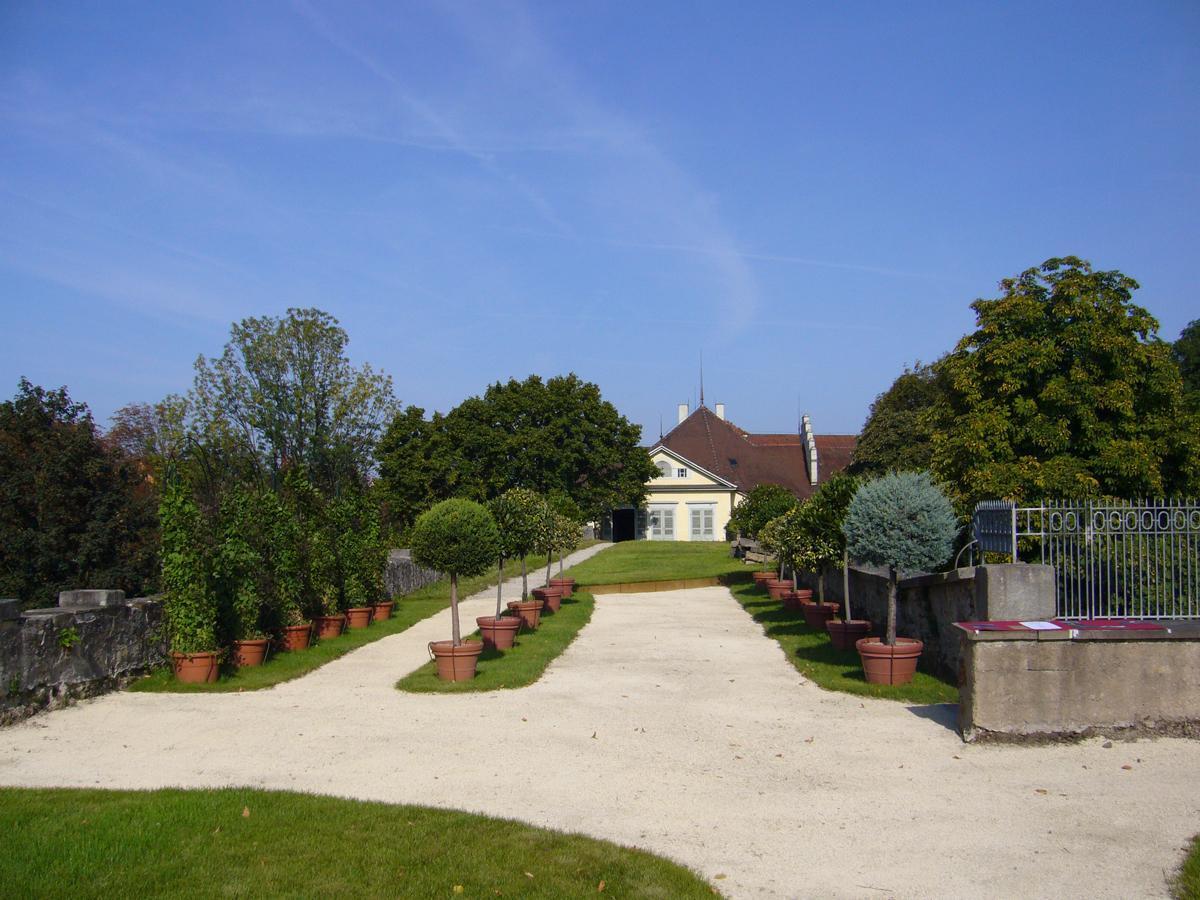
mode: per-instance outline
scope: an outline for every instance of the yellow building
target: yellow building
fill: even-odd
[[[660,473],[646,485],[646,498],[641,508],[626,507],[612,512],[611,536],[614,541],[628,540],[725,541],[726,527],[733,510],[755,486],[766,483],[779,484],[803,500],[813,493],[823,477],[840,470],[850,462],[855,442],[855,435],[813,435],[808,415],[803,417],[797,434],[751,434],[726,421],[724,403],[711,410],[702,404],[693,411],[681,403],[677,426],[647,450]]]

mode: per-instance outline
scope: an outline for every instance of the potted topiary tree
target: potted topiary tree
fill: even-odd
[[[786,592],[794,588],[792,581],[784,579],[784,571],[787,564],[779,549],[785,536],[783,530],[786,515],[793,507],[763,524],[758,530],[756,539],[763,550],[776,556],[779,571],[777,575],[773,574],[762,582],[773,600],[782,600]]]
[[[170,472],[160,505],[162,583],[165,593],[164,611],[174,672],[177,679],[186,682],[212,682],[217,680],[219,656],[216,637],[217,605],[210,583],[210,567],[205,552],[204,530],[199,509],[182,483]]]
[[[417,518],[409,538],[415,563],[449,575],[452,628],[452,640],[429,643],[430,654],[437,660],[438,678],[451,681],[470,680],[475,674],[477,659],[483,648],[482,642],[462,640],[458,604],[458,577],[483,573],[498,555],[500,540],[495,521],[486,508],[475,502],[463,499],[450,499],[437,504]]]
[[[564,556],[568,555],[578,548],[582,537],[582,523],[575,517],[563,514],[556,517],[556,548],[558,555],[558,577],[549,579],[548,583],[550,587],[559,589],[561,597],[570,596],[574,591],[575,579],[564,576]]]
[[[496,522],[499,535],[498,571],[496,615],[476,618],[486,648],[509,649],[514,645],[516,633],[521,624],[520,617],[503,616],[503,566],[505,559],[520,559],[522,575],[521,602],[528,602],[527,570],[525,558],[534,548],[538,535],[539,520],[544,513],[544,499],[534,491],[522,488],[512,488],[490,502],[489,509]]]
[[[859,639],[856,643],[868,682],[880,684],[905,684],[913,677],[923,645],[918,639],[895,636],[899,570],[926,570],[941,564],[950,556],[958,527],[951,503],[926,473],[901,472],[887,475],[859,487],[850,503],[843,525],[849,557],[863,562],[888,567],[889,579],[886,633],[883,638],[869,637]]]
[[[266,569],[269,575],[270,586],[267,602],[271,612],[272,628],[279,637],[277,645],[281,650],[292,651],[307,648],[311,637],[311,623],[305,620],[301,607],[303,591],[303,574],[301,566],[301,542],[298,523],[280,497],[273,492],[265,491],[259,499],[258,513],[263,523]]]
[[[798,575],[801,570],[810,568],[811,559],[807,550],[808,532],[805,527],[807,515],[807,504],[798,504],[770,522],[764,529],[782,566],[791,570],[791,579],[773,579],[767,583],[768,590],[783,601],[784,608],[790,610],[801,609],[803,603],[811,599],[812,590],[799,588]]]
[[[258,548],[260,541],[257,496],[243,486],[236,486],[225,494],[220,505],[220,540],[215,557],[216,582],[219,586],[227,632],[232,638],[234,664],[240,668],[261,665],[265,659],[269,640],[262,623],[264,603],[259,581],[264,575],[264,560]]]
[[[842,527],[850,503],[860,485],[859,479],[840,471],[824,482],[809,501],[809,525],[816,536],[817,564],[821,571],[818,586],[818,599],[822,604],[825,599],[825,576],[835,567],[840,568],[843,575],[844,618],[830,616],[824,625],[835,648],[844,650],[853,649],[858,639],[868,636],[871,626],[869,621],[852,619],[845,534]]]

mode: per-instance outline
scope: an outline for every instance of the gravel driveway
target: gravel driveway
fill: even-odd
[[[521,690],[456,696],[402,694],[392,684],[426,659],[425,642],[449,635],[447,612],[354,652],[297,681],[257,693],[204,695],[119,693],[40,716],[0,732],[0,784],[128,788],[246,785],[467,809],[606,838],[668,856],[695,868],[730,897],[1136,897],[1165,895],[1164,876],[1177,866],[1185,840],[1200,830],[1200,743],[1174,739],[1019,748],[965,746],[952,729],[953,707],[919,708],[825,692],[803,680],[724,587],[599,597],[593,620],[538,684]],[[495,593],[465,603],[467,619],[487,612]]]

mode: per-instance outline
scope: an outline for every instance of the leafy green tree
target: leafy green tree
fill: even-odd
[[[818,600],[825,601],[824,577],[829,568],[845,564],[845,536],[841,528],[850,503],[859,485],[858,478],[844,473],[837,473],[821,485],[809,500],[794,507],[777,520],[775,539],[778,552],[793,570],[811,571],[817,575]]]
[[[220,357],[197,359],[195,383],[188,400],[205,444],[240,447],[276,483],[289,466],[303,465],[323,492],[331,493],[343,479],[363,479],[371,469],[374,446],[396,410],[390,378],[366,365],[355,369],[346,353],[349,337],[332,316],[318,309],[289,309],[285,317],[247,318],[232,326],[230,339]]]
[[[264,600],[261,584],[266,573],[264,557],[260,550],[263,539],[255,495],[243,487],[238,487],[226,494],[219,510],[219,542],[215,549],[213,564],[214,582],[228,640],[254,640],[264,636],[261,624]]]
[[[934,366],[943,390],[933,409],[933,473],[952,490],[964,513],[979,499],[1110,496],[1127,498],[1196,493],[1200,488],[1200,424],[1185,403],[1179,369],[1171,358],[1171,347],[1157,338],[1157,320],[1130,299],[1138,283],[1117,271],[1096,271],[1084,260],[1065,256],[1001,282],[1003,297],[975,301],[977,328]]]
[[[740,533],[748,538],[761,540],[760,531],[767,522],[785,513],[797,504],[797,499],[790,491],[779,485],[766,483],[758,485],[749,492],[746,498],[734,509],[727,527],[731,533]]]
[[[504,559],[521,559],[522,601],[528,600],[528,593],[526,557],[533,552],[538,540],[540,526],[547,509],[546,501],[537,492],[522,488],[512,488],[490,502],[489,508],[497,525],[499,536],[499,569],[502,577]],[[498,582],[497,597],[497,618],[502,614],[502,594],[500,581]]]
[[[164,613],[171,650],[182,654],[210,652],[218,648],[217,635],[218,608],[212,584],[213,577],[209,534],[200,511],[187,486],[169,474],[159,510],[162,532],[162,583],[165,593]]]
[[[889,573],[888,605],[885,644],[892,646],[896,641],[896,616],[899,570],[926,570],[941,565],[950,556],[958,529],[952,503],[926,473],[901,472],[885,475],[858,488],[849,504],[843,524],[847,550],[851,558],[872,565],[887,566]]]
[[[414,561],[418,564],[451,575],[452,644],[457,647],[462,643],[458,607],[458,576],[479,574],[486,570],[499,553],[500,538],[494,519],[485,507],[472,501],[461,499],[449,499],[441,502],[419,516],[411,531],[410,542]]]
[[[884,393],[880,394],[871,405],[867,420],[857,442],[850,471],[855,474],[878,475],[891,471],[920,470],[929,468],[932,452],[932,428],[928,414],[940,395],[940,386],[932,366],[917,364],[912,368],[907,368]]]
[[[1194,398],[1200,398],[1200,319],[1190,321],[1172,347],[1172,355],[1179,366],[1185,391]]]
[[[394,525],[402,529],[421,506],[453,495],[485,502],[513,487],[525,487],[545,495],[560,493],[569,496],[587,518],[598,518],[616,506],[640,503],[645,495],[645,484],[657,471],[640,445],[641,431],[602,398],[598,387],[571,374],[544,381],[537,376],[490,385],[481,397],[470,397],[447,414],[426,420],[421,409],[410,407],[394,419],[379,448],[381,490]]]
[[[188,440],[189,407],[186,398],[176,395],[169,395],[156,404],[140,403],[128,404],[112,415],[110,427],[104,436],[107,442],[119,448],[127,457],[135,462],[152,483],[162,483],[169,463],[176,462],[184,454]]]
[[[15,399],[0,403],[0,595],[19,598],[25,607],[53,604],[58,591],[90,586],[121,589],[134,596],[157,587],[157,500],[132,461],[100,438],[86,405],[72,401],[66,389],[46,390],[21,378]]]

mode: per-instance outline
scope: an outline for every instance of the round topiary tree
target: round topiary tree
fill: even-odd
[[[418,517],[409,536],[413,559],[417,564],[448,574],[451,584],[452,644],[456,647],[462,644],[458,608],[458,576],[481,574],[499,554],[500,539],[495,521],[486,508],[472,501],[461,499],[449,499],[439,503]]]
[[[490,502],[489,509],[495,519],[499,535],[498,563],[501,577],[497,591],[497,618],[502,614],[502,585],[503,563],[505,559],[521,559],[522,588],[521,601],[527,601],[528,595],[526,558],[536,548],[541,518],[545,513],[545,500],[535,491],[523,488],[511,488]]]
[[[887,627],[883,643],[893,647],[896,643],[896,613],[899,570],[925,570],[941,564],[950,556],[958,527],[951,502],[927,473],[902,472],[890,474],[862,485],[851,500],[843,524],[848,553],[851,558],[873,565],[887,566],[889,571]]]

